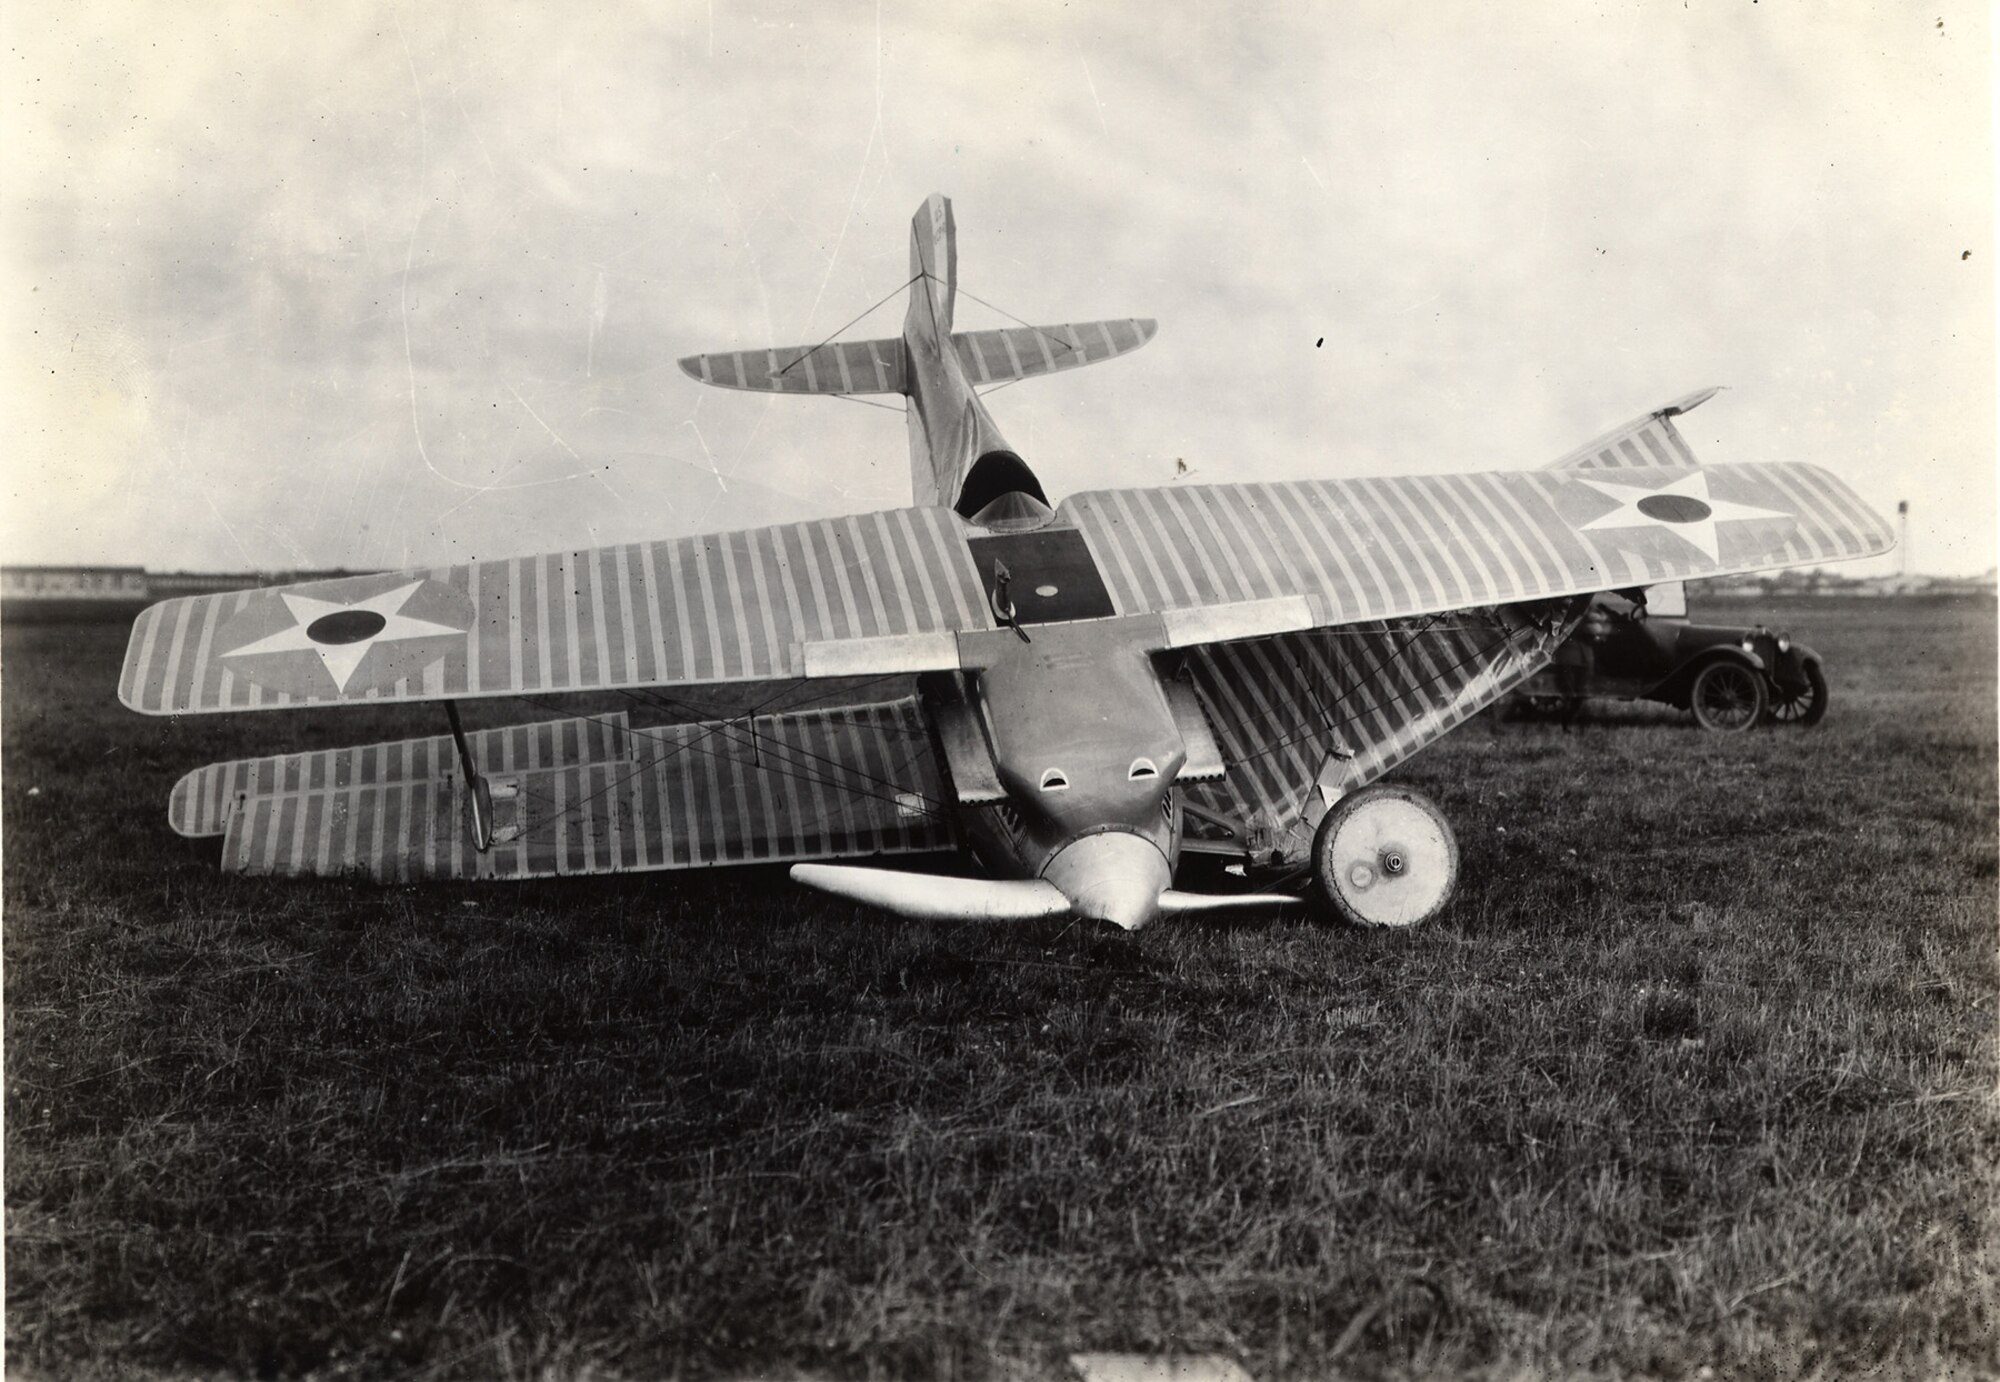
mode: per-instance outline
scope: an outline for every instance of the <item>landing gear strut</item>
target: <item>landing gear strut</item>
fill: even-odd
[[[1339,915],[1353,924],[1375,927],[1410,927],[1428,920],[1440,912],[1455,890],[1459,860],[1455,838],[1446,818],[1425,795],[1404,786],[1377,784],[1345,796],[1329,810],[1317,829],[1311,859],[1315,888]]]

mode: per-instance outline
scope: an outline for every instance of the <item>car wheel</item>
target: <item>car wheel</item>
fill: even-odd
[[[1819,663],[1807,661],[1803,667],[1807,684],[1795,692],[1790,693],[1777,688],[1769,701],[1768,715],[1773,722],[1808,727],[1818,724],[1825,714],[1828,702],[1827,684]]]
[[[1406,928],[1429,920],[1443,908],[1455,889],[1459,860],[1455,837],[1444,814],[1423,794],[1401,785],[1376,785],[1356,791],[1337,802],[1320,822],[1313,844],[1312,871],[1318,895],[1343,919],[1360,926]]]
[[[1760,674],[1735,661],[1715,661],[1702,668],[1695,678],[1690,691],[1690,707],[1698,724],[1706,730],[1721,732],[1740,732],[1754,727],[1765,712],[1765,682]]]

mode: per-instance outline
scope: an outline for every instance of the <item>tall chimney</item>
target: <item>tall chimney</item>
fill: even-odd
[[[1910,551],[1908,535],[1908,517],[1909,505],[1907,499],[1898,502],[1899,532],[1898,549],[1899,547],[1901,580],[1907,583],[1910,573]]]

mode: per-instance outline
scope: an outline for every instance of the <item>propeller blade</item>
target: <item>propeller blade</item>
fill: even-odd
[[[1274,910],[1304,907],[1303,899],[1290,895],[1271,893],[1254,893],[1213,895],[1189,893],[1169,889],[1159,896],[1159,909],[1162,916],[1182,916],[1230,910]]]
[[[866,867],[802,863],[791,867],[790,878],[802,885],[916,920],[951,921],[1020,921],[1062,917],[1070,914],[1070,900],[1054,885],[1045,881],[999,880],[937,876]]]

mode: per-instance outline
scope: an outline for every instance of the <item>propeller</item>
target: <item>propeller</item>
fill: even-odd
[[[913,919],[939,921],[1020,921],[1062,917],[1070,914],[1070,902],[1060,889],[1045,881],[975,879],[911,873],[868,867],[803,863],[792,866],[790,877],[799,884]]]
[[[1303,899],[1292,895],[1275,893],[1209,894],[1190,893],[1169,889],[1159,896],[1159,909],[1162,916],[1184,916],[1235,910],[1276,910],[1304,907]]]
[[[804,863],[794,865],[789,873],[795,883],[919,921],[1025,921],[1095,914],[1133,930],[1153,916],[1183,916],[1234,910],[1275,910],[1300,906],[1299,899],[1285,894],[1197,894],[1168,889],[1158,892],[1156,907],[1130,913],[1094,905],[1095,897],[1080,906],[1054,884],[1045,880],[996,880],[920,874],[871,867]]]

